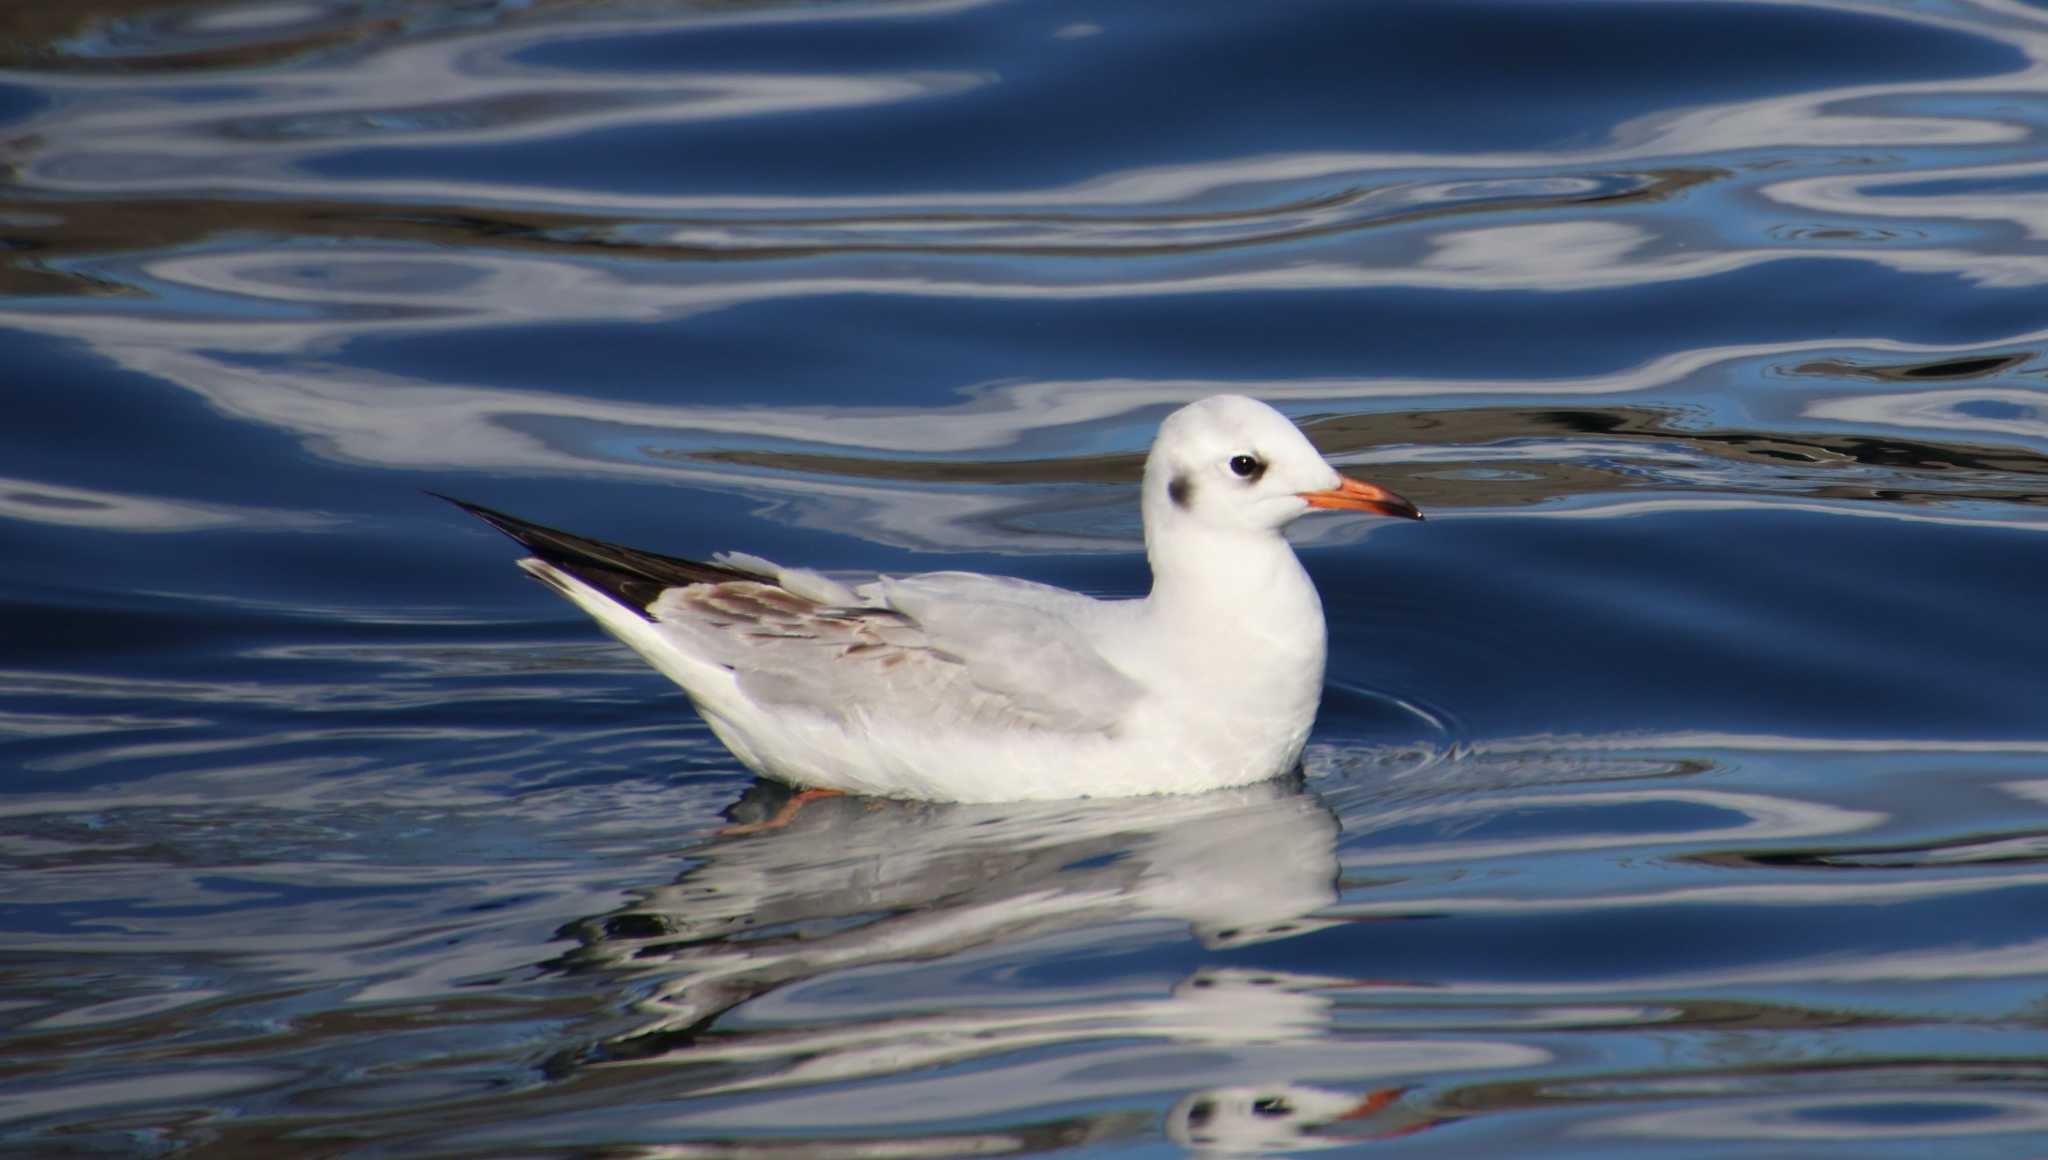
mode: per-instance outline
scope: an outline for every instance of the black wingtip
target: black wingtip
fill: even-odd
[[[501,521],[510,521],[509,517],[492,509],[432,490],[425,490],[424,494],[451,504],[496,526]]]
[[[488,523],[545,562],[591,584],[621,604],[644,616],[649,605],[667,588],[738,581],[760,582],[761,577],[714,564],[659,554],[568,533],[437,492],[427,491],[428,495],[441,499]]]
[[[523,546],[546,558],[551,548],[558,550],[563,546],[562,541],[575,539],[555,530],[517,518],[491,508],[427,489],[425,494],[449,503],[482,520]]]

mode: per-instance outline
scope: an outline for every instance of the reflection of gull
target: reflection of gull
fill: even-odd
[[[1859,1064],[1839,1059],[1786,1066],[1768,1061],[1722,1070],[1643,1070],[1534,1084],[1521,1081],[1464,1086],[1452,1099],[1422,1100],[1408,1089],[1338,1090],[1296,1083],[1236,1084],[1192,1092],[1168,1112],[1168,1138],[1202,1158],[1316,1151],[1373,1140],[1392,1140],[1472,1115],[1568,1111],[1577,1138],[1639,1137],[1666,1147],[1674,1140],[1847,1142],[1982,1136],[2038,1137],[2048,1125],[2048,1107],[2030,1063],[1921,1062],[1891,1057],[1881,1063]]]
[[[1109,922],[1165,918],[1187,923],[1211,947],[1241,946],[1317,928],[1305,915],[1335,901],[1335,818],[1293,779],[1228,790],[1147,800],[1140,811],[1127,802],[1080,801],[969,806],[845,799],[815,801],[779,830],[718,841],[702,853],[703,864],[623,910],[583,924],[584,945],[569,961],[663,976],[659,991],[636,1006],[656,1022],[635,1029],[638,1038],[686,1028],[750,998],[828,972],[876,962],[922,959]],[[786,792],[763,782],[734,809],[736,819],[768,812]],[[1279,1007],[1299,1007],[1289,995],[1260,1002],[1266,1011],[1262,1033],[1288,1035]],[[1237,1026],[1241,1012],[1221,1008],[1216,1018]],[[1197,1004],[1208,987],[1190,986],[1186,999]],[[774,937],[815,927],[810,938]],[[998,1017],[959,1015],[971,1025]]]
[[[1313,509],[1338,509],[1420,519],[1413,505],[1379,487],[1339,475],[1283,414],[1243,396],[1215,396],[1177,411],[1163,423],[1146,466],[1142,504],[1153,586],[1143,599],[1106,600],[1027,581],[960,571],[880,578],[855,590],[818,574],[730,556],[708,565],[583,539],[464,505],[535,553],[520,566],[564,595],[683,688],[718,738],[755,772],[810,789],[951,801],[991,801],[1203,791],[1264,780],[1295,765],[1320,701],[1326,644],[1322,603],[1280,529]]]
[[[1182,1099],[1166,1116],[1166,1134],[1171,1141],[1200,1155],[1228,1156],[1327,1149],[1370,1139],[1389,1139],[1417,1132],[1439,1124],[1442,1118],[1402,1104],[1400,1088],[1383,1088],[1367,1093],[1340,1092],[1298,1084],[1273,1084],[1261,1086],[1234,1085],[1201,1090]]]
[[[623,974],[634,993],[632,1026],[557,1060],[558,1069],[628,1065],[671,1067],[693,1095],[806,1086],[805,1098],[788,1112],[820,1124],[889,1123],[872,1084],[847,1092],[842,1083],[919,1071],[921,1090],[946,1065],[1007,1055],[1019,1081],[992,1087],[963,1072],[956,1112],[1027,1089],[1033,1102],[1161,1090],[1160,1075],[1103,1061],[1141,1059],[1167,1044],[1181,1055],[1167,1090],[1198,1076],[1220,1085],[1245,1072],[1376,1077],[1541,1062],[1542,1051],[1507,1043],[1390,1038],[1332,1040],[1329,990],[1379,984],[1228,967],[1201,967],[1169,986],[1136,994],[1041,981],[1024,1002],[986,977],[1027,968],[1034,955],[1118,951],[1143,922],[1183,922],[1210,949],[1235,949],[1328,926],[1311,913],[1335,900],[1335,817],[1291,780],[1201,795],[1128,802],[1072,802],[971,806],[847,799],[817,801],[781,831],[715,841],[676,883],[648,891],[638,903],[582,923],[564,966]],[[846,993],[847,981],[884,964],[910,984]],[[763,782],[735,811],[736,819],[774,811],[779,791]],[[1082,1059],[1030,1050],[1083,1041],[1098,1045]],[[746,1019],[711,1032],[713,1019],[745,1002]]]

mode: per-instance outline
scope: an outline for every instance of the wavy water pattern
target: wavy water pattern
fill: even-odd
[[[1122,6],[1067,0],[701,4],[94,0],[0,10],[0,769],[0,1154],[776,1158],[1074,1155],[2017,1156],[2043,1136],[2048,654],[2039,589],[2048,569],[2048,18],[2013,0],[1573,0]],[[1299,539],[1331,620],[1329,687],[1300,771],[1211,797],[976,807],[830,799],[763,833],[787,791],[751,781],[666,684],[509,568],[511,549],[420,492],[449,492],[616,540],[692,554],[730,546],[831,570],[992,569],[1117,597],[1145,588],[1134,487],[1152,429],[1174,405],[1225,390],[1273,400],[1337,462],[1415,499],[1427,523],[1304,522]]]

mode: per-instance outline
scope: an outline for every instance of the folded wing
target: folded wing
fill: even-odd
[[[664,590],[647,610],[658,626],[692,651],[733,670],[744,693],[759,703],[847,720],[889,718],[934,726],[968,725],[1099,733],[1114,728],[1140,693],[1139,686],[1095,651],[1077,620],[1008,591],[962,591],[940,576],[878,581],[861,589],[862,604],[834,605],[813,601],[769,580],[696,584]]]
[[[1088,636],[1106,606],[1085,596],[1028,582],[957,572],[886,578],[852,589],[814,572],[780,567],[757,557],[729,553],[707,563],[651,553],[565,533],[461,501],[451,500],[514,538],[549,566],[575,577],[642,619],[688,653],[731,671],[742,694],[762,706],[848,721],[891,719],[929,727],[990,726],[1080,733],[1112,731],[1142,694],[1140,686],[1101,655]]]

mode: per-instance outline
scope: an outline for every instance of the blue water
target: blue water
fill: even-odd
[[[2048,14],[2011,2],[1094,3],[27,4],[0,16],[0,550],[0,1154],[73,1155],[805,1158],[1350,1154],[1666,1157],[2038,1155],[2048,1137],[2048,506]],[[1133,482],[1158,418],[1215,391],[1254,393],[1293,414],[1336,461],[1419,502],[1430,521],[1304,520],[1300,545],[1331,613],[1330,689],[1299,776],[1212,797],[968,807],[828,800],[764,835],[718,835],[776,809],[665,682],[512,567],[513,546],[422,493],[441,490],[584,533],[682,554],[736,548],[828,569],[981,568],[1121,596],[1144,590]]]

